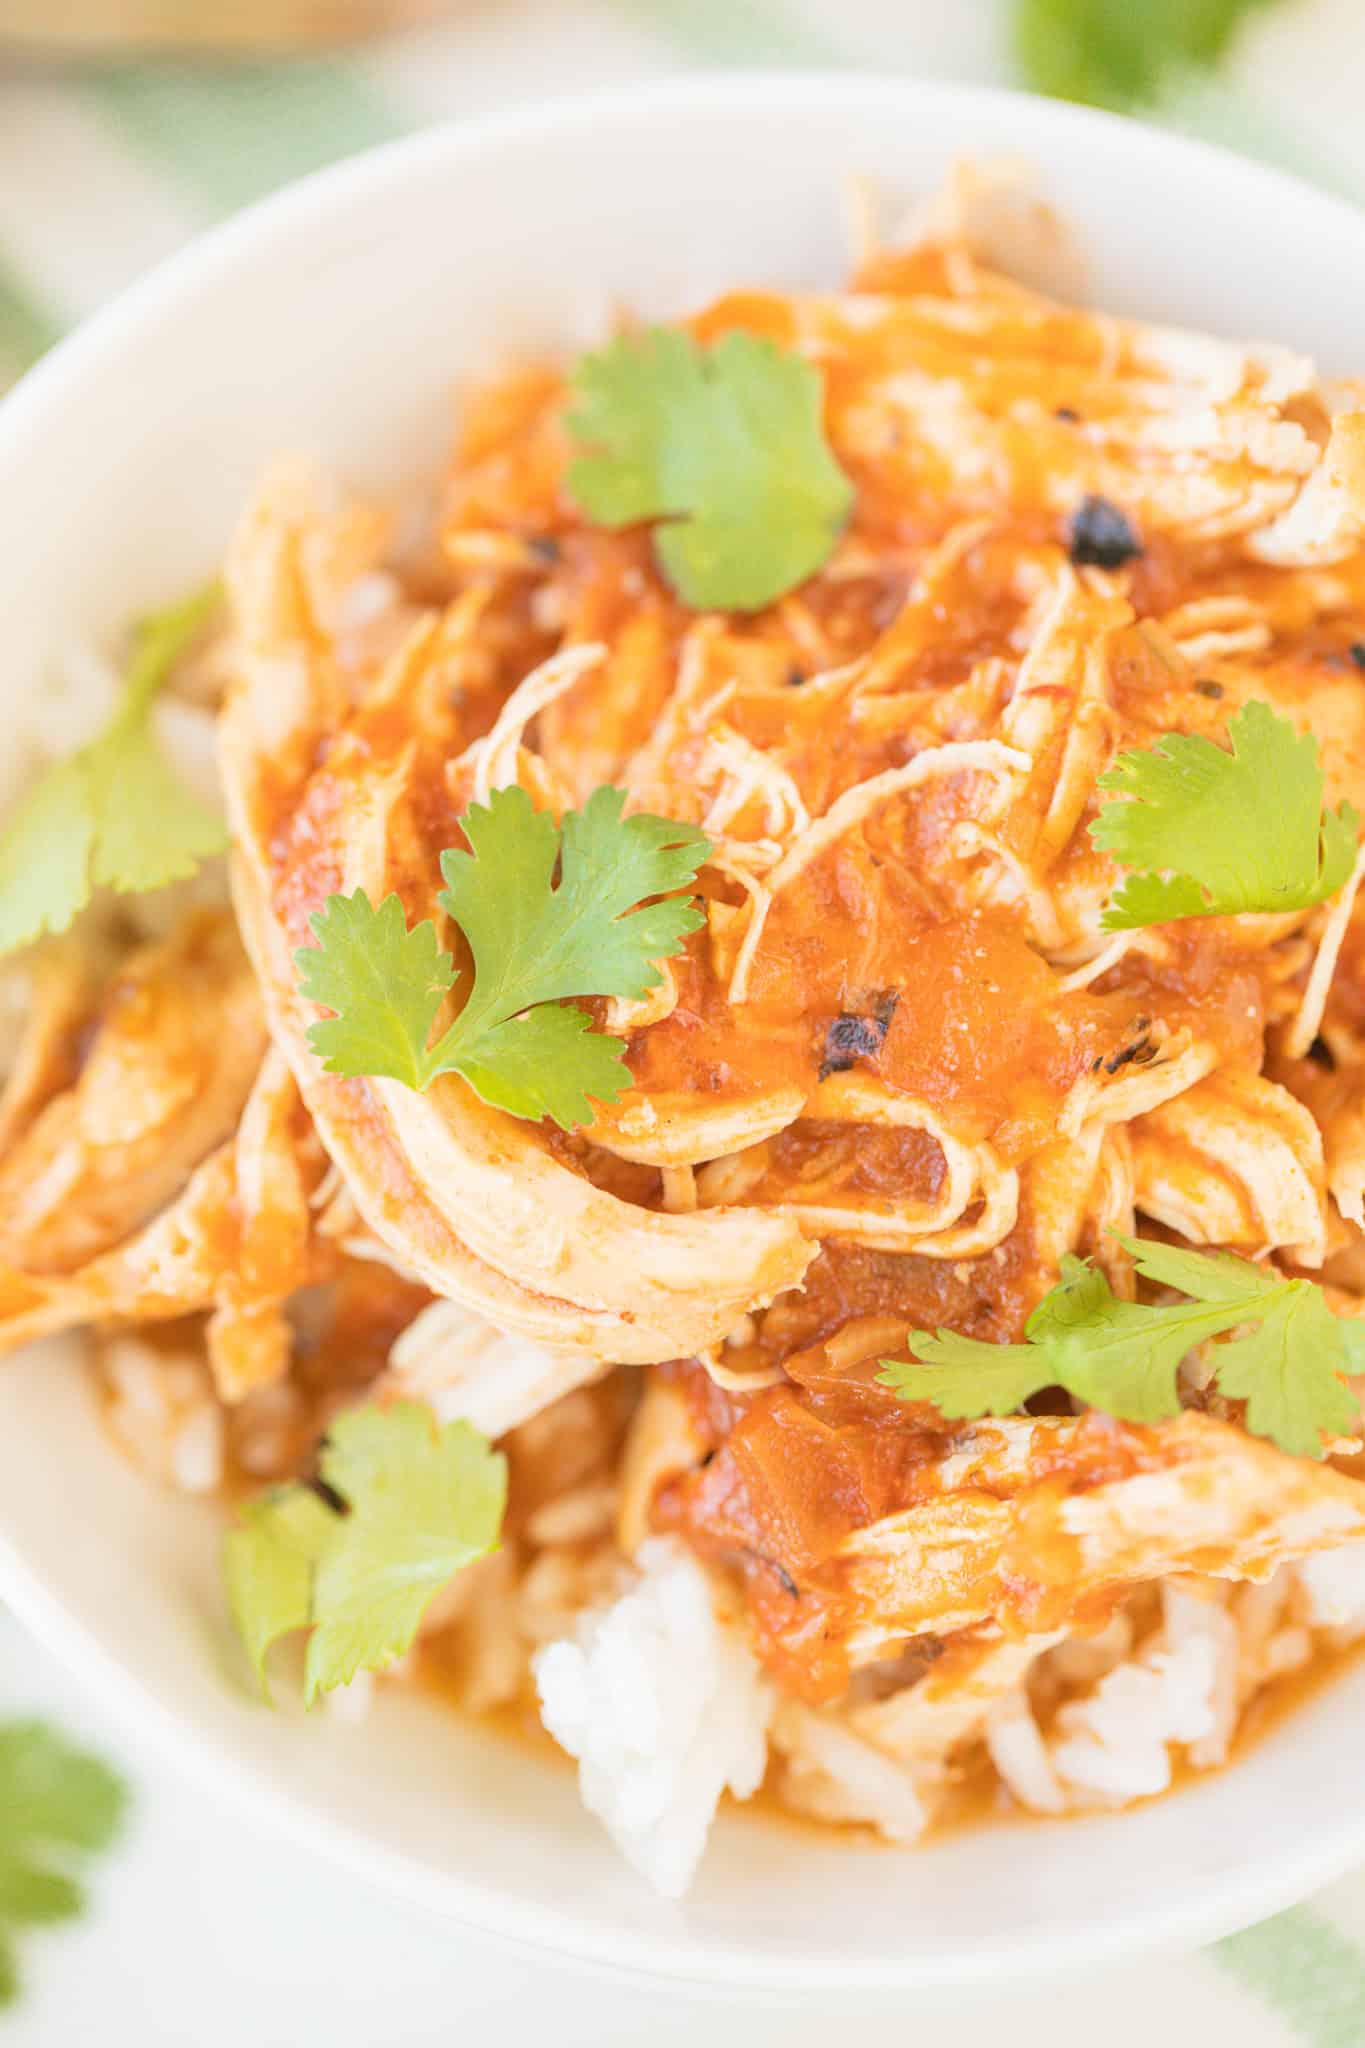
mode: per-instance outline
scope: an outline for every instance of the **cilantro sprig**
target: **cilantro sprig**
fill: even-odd
[[[1117,1298],[1101,1270],[1069,1254],[1062,1258],[1060,1281],[1035,1308],[1025,1327],[1025,1344],[994,1345],[947,1331],[912,1331],[906,1341],[913,1362],[883,1360],[879,1379],[907,1401],[930,1401],[948,1420],[1010,1414],[1044,1388],[1057,1386],[1086,1404],[1125,1420],[1153,1424],[1180,1413],[1176,1373],[1189,1350],[1208,1339],[1223,1338],[1214,1353],[1216,1388],[1230,1399],[1246,1401],[1246,1428],[1298,1456],[1321,1458],[1323,1434],[1344,1435],[1354,1427],[1357,1406],[1341,1375],[1365,1372],[1365,1324],[1333,1316],[1318,1285],[1301,1278],[1288,1278],[1229,1253],[1205,1253],[1127,1237],[1120,1239],[1144,1278],[1189,1297],[1172,1304],[1142,1304]]]
[[[428,1409],[412,1401],[353,1409],[334,1423],[319,1460],[320,1475],[336,1508],[320,1492],[299,1484],[282,1487],[247,1505],[224,1544],[224,1573],[233,1620],[267,1696],[266,1656],[275,1641],[300,1629],[311,1629],[305,1663],[305,1699],[349,1683],[360,1670],[378,1671],[409,1650],[428,1604],[455,1573],[497,1547],[506,1498],[506,1462],[471,1425],[459,1421],[437,1428]]]
[[[580,358],[571,380],[578,407],[567,417],[567,430],[580,451],[567,473],[567,489],[592,520],[611,529],[655,520],[654,545],[661,568],[676,591],[693,608],[759,610],[812,575],[828,558],[851,513],[854,492],[823,434],[821,375],[803,358],[749,332],[731,331],[706,348],[682,331],[657,327]]]
[[[101,885],[125,893],[150,891],[191,875],[203,858],[222,850],[228,840],[221,817],[182,788],[152,732],[150,714],[157,695],[221,598],[216,582],[146,620],[140,630],[119,703],[103,733],[50,770],[18,805],[0,835],[0,955],[16,950],[45,933],[65,931]]]
[[[1138,7],[1129,0],[1017,0],[1013,21],[1013,48],[1025,82],[1041,92],[1126,111],[1154,102],[1187,75],[1213,66],[1226,54],[1245,19],[1270,0],[1146,0]]]
[[[1229,749],[1200,736],[1164,734],[1151,749],[1125,752],[1099,780],[1100,788],[1128,801],[1107,801],[1090,827],[1092,842],[1132,872],[1115,892],[1103,916],[1105,929],[1122,930],[1188,917],[1297,910],[1322,902],[1343,886],[1355,860],[1360,819],[1349,802],[1333,813],[1324,809],[1322,771],[1316,737],[1299,733],[1264,702],[1250,701],[1228,721]]]
[[[428,921],[408,930],[400,898],[392,894],[376,909],[364,892],[332,896],[311,922],[317,945],[296,952],[302,994],[336,1013],[310,1027],[309,1042],[330,1073],[391,1078],[424,1091],[441,1074],[458,1071],[485,1101],[521,1118],[550,1118],[567,1130],[592,1120],[591,1100],[612,1104],[631,1081],[618,1040],[593,1030],[588,1013],[567,1003],[575,997],[639,997],[661,980],[656,961],[675,955],[704,918],[692,899],[671,893],[688,887],[711,848],[694,827],[645,814],[623,817],[624,793],[604,786],[557,825],[516,786],[465,812],[460,822],[471,851],[447,850],[440,860],[447,888],[438,901],[463,931],[473,959],[474,980],[463,1009],[434,1042],[429,1043],[442,1005],[458,978],[455,963]]]
[[[70,1745],[56,1730],[38,1720],[0,1722],[0,2008],[11,2002],[20,1988],[14,1937],[22,1930],[72,1919],[84,1909],[85,1899],[78,1874],[85,1861],[106,1849],[116,1834],[126,1803],[126,1788],[102,1761]]]

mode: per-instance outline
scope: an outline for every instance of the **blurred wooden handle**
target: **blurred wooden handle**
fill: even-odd
[[[342,42],[430,21],[452,11],[451,0],[0,0],[0,45],[48,53],[143,50],[218,52],[269,51]]]

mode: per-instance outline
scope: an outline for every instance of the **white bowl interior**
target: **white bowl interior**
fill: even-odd
[[[0,697],[10,708],[41,688],[54,650],[75,635],[99,635],[211,565],[260,466],[281,448],[316,452],[348,480],[383,489],[435,474],[444,455],[456,379],[516,348],[595,337],[614,302],[668,314],[729,283],[834,283],[845,269],[842,181],[860,171],[903,199],[930,189],[956,153],[1024,156],[1085,238],[1098,300],[1120,310],[1302,344],[1338,370],[1365,357],[1365,218],[1290,182],[1131,125],[997,94],[864,80],[793,78],[691,83],[434,134],[341,169],[259,210],[176,262],[67,346],[0,409],[0,537],[6,645]],[[247,1694],[226,1643],[212,1511],[153,1493],[107,1446],[74,1360],[56,1346],[11,1363],[0,1377],[0,1590],[101,1685],[248,1800],[381,1879],[490,1929],[618,1965],[752,1987],[958,1985],[1091,1963],[1146,1943],[1202,1938],[1288,1902],[1365,1852],[1365,1782],[1344,1768],[1365,1699],[1365,1669],[1348,1676],[1230,1769],[1140,1813],[1076,1824],[989,1829],[906,1854],[738,1815],[723,1817],[695,1894],[681,1907],[650,1898],[579,1809],[571,1776],[421,1700],[386,1693],[365,1725],[265,1710]]]

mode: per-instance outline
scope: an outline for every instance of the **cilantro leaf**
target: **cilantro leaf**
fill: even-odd
[[[1207,1302],[1240,1305],[1252,1326],[1218,1347],[1217,1385],[1221,1394],[1247,1402],[1247,1425],[1253,1434],[1271,1438],[1287,1451],[1309,1457],[1321,1456],[1320,1433],[1348,1434],[1354,1425],[1357,1405],[1340,1375],[1365,1369],[1365,1325],[1333,1316],[1319,1287],[1305,1279],[1286,1280],[1230,1253],[1206,1254],[1153,1242],[1123,1239],[1143,1276]]]
[[[380,1669],[409,1648],[428,1604],[457,1571],[496,1547],[506,1499],[506,1462],[470,1424],[454,1421],[438,1431],[429,1412],[416,1402],[354,1410],[336,1421],[322,1459],[322,1476],[348,1503],[350,1511],[318,1564],[313,1591],[313,1631],[307,1655],[306,1698],[350,1681],[359,1669]]]
[[[238,1524],[228,1532],[223,1545],[223,1569],[231,1613],[267,1699],[269,1695],[266,1655],[276,1641],[308,1624],[311,1618],[313,1572],[336,1532],[337,1519],[318,1493],[305,1486],[283,1486],[243,1507]]]
[[[12,1937],[17,1929],[69,1919],[81,1911],[85,1900],[75,1874],[83,1859],[104,1850],[115,1836],[127,1798],[121,1781],[100,1760],[70,1746],[53,1729],[35,1720],[0,1723],[0,2007],[12,2000],[18,1984]]]
[[[1022,1345],[992,1345],[947,1332],[909,1334],[908,1349],[925,1365],[883,1360],[879,1378],[905,1400],[931,1400],[949,1420],[1011,1413],[1032,1395],[1053,1384],[1092,1407],[1130,1421],[1153,1423],[1180,1413],[1177,1372],[1188,1351],[1208,1339],[1222,1338],[1214,1353],[1217,1389],[1228,1398],[1246,1401],[1246,1427],[1296,1456],[1322,1457],[1321,1434],[1347,1434],[1355,1424],[1356,1404],[1341,1375],[1365,1370],[1365,1325],[1334,1317],[1318,1287],[1226,1253],[1209,1253],[1121,1237],[1143,1277],[1191,1297],[1182,1303],[1142,1304],[1116,1298],[1103,1272],[1068,1254],[1062,1260],[1060,1281],[1032,1311]]]
[[[1215,64],[1223,57],[1244,19],[1268,0],[1148,0],[1140,7],[1128,0],[1017,0],[1013,21],[1013,50],[1025,83],[1037,91],[1124,111],[1152,102],[1184,73]]]
[[[1071,1255],[1063,1255],[1060,1282],[1034,1309],[1025,1328],[1030,1343],[1041,1347],[1050,1361],[1052,1380],[1086,1403],[1135,1421],[1154,1423],[1179,1413],[1176,1375],[1181,1361],[1192,1345],[1209,1333],[1198,1309],[1172,1311],[1164,1322],[1154,1326],[1147,1309],[1115,1296],[1103,1272]]]
[[[1201,1252],[1191,1248],[1120,1235],[1117,1240],[1133,1259],[1137,1273],[1152,1282],[1206,1302],[1249,1302],[1264,1293],[1268,1277],[1266,1269],[1229,1252]]]
[[[1271,1439],[1288,1452],[1313,1459],[1322,1456],[1321,1434],[1347,1435],[1354,1426],[1358,1405],[1339,1375],[1348,1363],[1339,1320],[1329,1310],[1318,1288],[1307,1280],[1293,1280],[1261,1313],[1257,1326],[1219,1347],[1217,1382],[1220,1393],[1246,1402],[1246,1425],[1253,1434]]]
[[[224,849],[228,840],[221,816],[182,786],[144,717],[125,714],[112,725],[87,758],[86,773],[96,824],[91,870],[93,883],[124,893],[148,892],[192,875],[203,860]]]
[[[691,899],[674,895],[645,905],[640,900],[689,886],[711,845],[697,828],[645,814],[623,817],[625,792],[604,786],[595,790],[582,811],[566,813],[558,829],[519,786],[496,792],[486,808],[474,807],[460,820],[472,852],[446,851],[441,863],[447,888],[440,901],[464,932],[475,960],[476,982],[463,1021],[467,1031],[541,1003],[579,996],[637,996],[660,984],[655,959],[675,955],[704,918]],[[556,856],[560,867],[559,885],[552,886]]]
[[[338,1014],[309,1027],[309,1043],[329,1071],[393,1078],[416,1090],[425,1089],[440,1069],[426,1048],[441,1004],[455,980],[454,960],[440,949],[434,926],[428,921],[408,930],[400,897],[391,893],[376,910],[362,889],[349,896],[334,894],[310,923],[319,944],[296,952],[301,994]]]
[[[461,1061],[460,1071],[482,1099],[514,1116],[534,1120],[549,1115],[565,1130],[589,1123],[593,1117],[592,1101],[613,1103],[632,1081],[617,1038],[593,1029],[590,1015],[573,1005],[547,1004],[488,1028]]]
[[[800,356],[745,331],[731,331],[706,348],[681,331],[655,328],[580,358],[571,382],[579,405],[566,422],[580,453],[567,471],[567,489],[590,518],[612,529],[656,519],[655,550],[669,583],[693,607],[750,611],[762,608],[818,571],[832,551],[853,507],[853,488],[824,438],[820,373]]]
[[[320,1475],[343,1508],[333,1508],[318,1491],[300,1484],[282,1487],[247,1506],[225,1545],[224,1566],[231,1613],[264,1689],[268,1648],[285,1634],[311,1627],[306,1663],[306,1700],[351,1681],[359,1670],[379,1670],[410,1648],[427,1605],[456,1572],[496,1547],[506,1498],[506,1462],[471,1425],[459,1421],[439,1428],[421,1404],[401,1402],[352,1410],[335,1421],[320,1458]]]
[[[1128,929],[1178,918],[1302,909],[1327,899],[1345,883],[1354,862],[1360,821],[1351,805],[1324,813],[1322,775],[1316,738],[1300,734],[1265,703],[1252,700],[1228,722],[1229,751],[1200,736],[1166,734],[1151,749],[1124,752],[1098,785],[1129,800],[1107,802],[1089,828],[1093,843],[1136,872],[1116,890],[1102,920],[1106,930]]]
[[[88,873],[97,828],[80,754],[53,767],[19,803],[0,834],[0,955],[17,950],[45,931],[65,932],[93,893]]]
[[[513,786],[460,820],[471,851],[444,852],[442,906],[462,929],[473,959],[474,980],[462,1010],[434,1044],[429,1043],[442,1002],[457,979],[429,921],[409,931],[396,895],[375,910],[363,892],[331,898],[311,922],[318,946],[297,952],[301,991],[336,1014],[310,1027],[309,1042],[331,1073],[388,1076],[420,1091],[445,1072],[459,1072],[486,1102],[527,1119],[551,1118],[568,1130],[591,1119],[591,1101],[614,1102],[631,1080],[617,1041],[593,1030],[586,1012],[558,1007],[578,996],[639,996],[660,982],[657,960],[673,956],[704,919],[692,900],[670,892],[688,887],[709,852],[709,842],[696,828],[645,814],[623,817],[624,793],[603,787],[558,825]]]
[[[885,1361],[879,1377],[905,1399],[929,1399],[951,1420],[1010,1413],[1047,1386],[1060,1386],[1087,1403],[1130,1420],[1155,1423],[1179,1412],[1175,1373],[1188,1349],[1210,1332],[1208,1311],[1191,1310],[1153,1328],[1148,1310],[1115,1297],[1103,1272],[1070,1255],[1065,1255],[1059,1282],[1037,1306],[1026,1324],[1026,1344],[1001,1346],[942,1331],[933,1336],[912,1332],[907,1344],[914,1356],[929,1361],[929,1370]]]
[[[1032,1345],[994,1344],[942,1329],[936,1332],[910,1331],[907,1342],[912,1362],[882,1360],[878,1379],[908,1402],[928,1401],[947,1419],[974,1420],[984,1416],[1011,1414],[1053,1381],[1046,1351]]]
[[[24,946],[45,932],[63,932],[90,900],[96,884],[127,893],[153,889],[193,873],[200,860],[224,847],[227,835],[217,814],[181,787],[151,731],[149,720],[154,699],[220,599],[217,583],[148,619],[139,633],[120,702],[105,732],[49,771],[18,805],[0,836],[0,956]]]
[[[579,406],[565,421],[569,434],[582,451],[567,473],[568,489],[594,520],[613,529],[682,512],[668,481],[665,463],[667,444],[663,423],[670,414],[683,419],[705,405],[704,355],[696,342],[682,330],[654,327],[637,336],[623,336],[601,350],[584,354],[575,365],[570,384]]]

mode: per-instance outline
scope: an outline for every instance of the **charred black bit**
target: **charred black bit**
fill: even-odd
[[[1358,668],[1365,669],[1365,640],[1359,640],[1351,644],[1349,651],[1351,659]]]
[[[874,1058],[881,1050],[899,999],[898,991],[886,991],[878,997],[870,1014],[842,1012],[827,1027],[823,1058],[819,1070],[819,1079],[824,1081],[830,1074],[848,1070],[861,1058]]]
[[[840,1014],[827,1028],[825,1043],[825,1054],[819,1069],[819,1077],[822,1081],[832,1073],[850,1069],[859,1058],[875,1056],[880,1050],[885,1034],[874,1019],[846,1012]]]
[[[807,674],[800,668],[794,665],[789,668],[784,681],[787,688],[799,688],[807,681]]]
[[[539,559],[548,565],[555,565],[559,560],[562,552],[560,540],[552,535],[538,535],[529,537],[527,544],[532,553]]]
[[[1219,700],[1224,696],[1224,688],[1222,684],[1214,679],[1204,678],[1195,681],[1194,688],[1196,692],[1207,698]]]
[[[1099,495],[1088,495],[1081,502],[1071,521],[1068,539],[1070,558],[1076,566],[1092,566],[1113,571],[1142,553],[1141,543],[1126,513]]]
[[[1127,1064],[1146,1065],[1157,1056],[1157,1047],[1148,1036],[1142,1035],[1122,1048],[1103,1062],[1104,1071],[1112,1076]]]
[[[927,1634],[909,1640],[896,1655],[861,1666],[853,1676],[848,1697],[850,1704],[863,1705],[883,1700],[916,1685],[943,1654],[946,1646],[942,1638]]]
[[[801,1588],[780,1562],[755,1546],[746,1544],[738,1546],[734,1553],[735,1561],[748,1569],[752,1567],[772,1572],[781,1584],[784,1591],[794,1598],[801,1598]]]
[[[1314,1038],[1305,1057],[1328,1072],[1336,1072],[1336,1060],[1327,1042],[1320,1035]]]
[[[1054,418],[1060,422],[1075,424],[1080,422],[1080,415],[1075,409],[1068,405],[1061,405],[1054,410]]]
[[[1156,1048],[1148,1036],[1152,1020],[1148,1014],[1140,1014],[1134,1017],[1131,1027],[1132,1036],[1124,1046],[1107,1059],[1102,1056],[1096,1058],[1092,1064],[1092,1072],[1103,1070],[1112,1075],[1129,1063],[1145,1064],[1155,1057]]]
[[[1023,1412],[1031,1416],[1063,1416],[1072,1413],[1070,1398],[1061,1388],[1054,1387],[1042,1389],[1023,1403]]]
[[[349,1505],[343,1496],[326,1480],[319,1475],[314,1475],[307,1483],[310,1488],[327,1507],[342,1516],[350,1512]]]
[[[754,1558],[756,1562],[770,1570],[774,1574],[785,1593],[793,1599],[800,1599],[801,1595],[799,1586],[782,1564],[757,1551],[747,1553]]]

